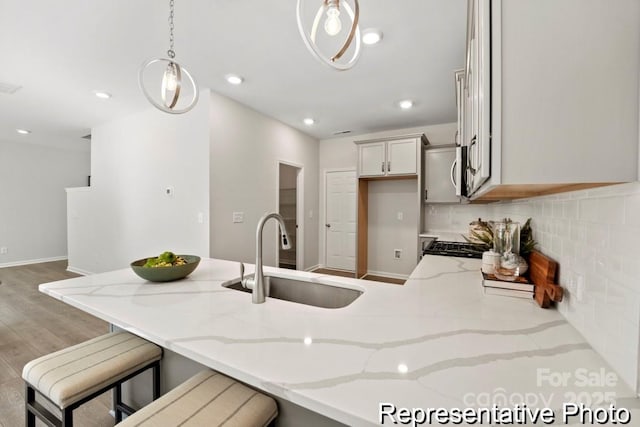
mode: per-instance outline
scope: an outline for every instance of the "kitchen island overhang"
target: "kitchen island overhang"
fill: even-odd
[[[365,290],[357,300],[342,309],[325,309],[268,298],[265,304],[252,304],[250,295],[221,286],[239,277],[239,262],[203,258],[201,266],[185,280],[163,284],[147,283],[127,269],[40,285],[40,291],[166,348],[177,356],[216,370],[275,396],[281,404],[288,402],[346,425],[380,425],[379,404],[385,402],[404,408],[462,408],[513,404],[509,400],[527,399],[530,407],[561,409],[563,403],[581,394],[594,400],[612,396],[640,419],[638,399],[623,381],[583,386],[576,371],[616,373],[555,310],[541,310],[531,301],[483,295],[478,279],[479,260],[425,256],[404,286],[400,286],[296,271],[266,268],[265,272],[297,278],[320,278]],[[309,414],[295,409],[284,411],[278,425],[285,425]],[[166,372],[167,386],[183,379],[179,373]],[[557,377],[568,378],[563,382],[556,381]]]

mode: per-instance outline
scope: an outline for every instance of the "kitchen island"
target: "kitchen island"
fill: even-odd
[[[239,263],[205,258],[197,270],[184,280],[162,284],[148,283],[127,269],[40,285],[40,291],[170,350],[165,369],[178,356],[209,367],[274,396],[282,407],[278,425],[328,425],[341,423],[352,426],[379,425],[380,405],[384,403],[400,408],[460,408],[490,406],[511,407],[522,401],[532,408],[549,407],[558,413],[558,425],[563,402],[575,401],[606,407],[613,398],[617,406],[632,409],[633,422],[640,421],[639,405],[634,393],[556,310],[542,310],[529,300],[483,295],[480,283],[480,260],[426,255],[403,286],[265,267],[265,273],[294,278],[308,278],[362,290],[363,294],[345,309],[325,309],[268,298],[265,304],[251,304],[251,295],[221,286],[239,276]],[[165,387],[185,379],[166,371]],[[315,413],[323,415],[310,422],[300,419]],[[392,424],[389,415],[384,424]]]

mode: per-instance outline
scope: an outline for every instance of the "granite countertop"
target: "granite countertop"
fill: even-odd
[[[618,406],[638,408],[634,393],[556,310],[540,310],[533,301],[482,294],[479,274],[480,260],[425,255],[404,286],[287,270],[264,268],[282,277],[305,277],[363,290],[363,295],[343,309],[323,309],[269,298],[265,304],[251,304],[251,295],[222,287],[223,283],[239,276],[239,263],[205,258],[195,272],[185,280],[163,284],[149,284],[127,269],[40,285],[40,291],[234,378],[351,426],[378,425],[379,404],[385,402],[407,408],[460,408],[499,405],[523,398],[530,407],[550,407],[558,412],[563,403],[584,392],[597,404],[601,396],[616,398]],[[584,386],[581,373],[614,375],[616,380]]]

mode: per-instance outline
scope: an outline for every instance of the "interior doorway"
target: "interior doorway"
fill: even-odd
[[[355,171],[351,170],[344,171],[327,171],[325,175],[325,251],[326,255],[325,262],[327,268],[350,271],[355,271],[357,210],[356,203],[357,198],[356,187],[357,180]]]
[[[302,167],[284,162],[278,162],[278,213],[283,216],[291,244],[291,249],[285,250],[281,248],[280,244],[279,233],[276,239],[276,244],[278,245],[277,256],[277,264],[279,268],[296,269],[302,269],[303,264],[301,247],[302,239],[302,226],[303,212],[302,203],[303,199],[302,194]]]

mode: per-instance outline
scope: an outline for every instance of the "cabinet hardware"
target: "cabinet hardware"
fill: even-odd
[[[391,162],[389,162],[391,161],[387,162],[387,172],[390,172],[391,170]]]
[[[429,199],[428,198],[428,190],[425,190],[425,200]]]
[[[450,176],[453,187],[457,189],[456,176],[455,177],[456,168],[458,160],[456,159],[452,164],[450,172]]]
[[[331,228],[331,224],[328,223],[324,225],[328,228]]]
[[[473,153],[473,149],[472,151],[473,146],[477,143],[477,135],[473,135],[475,136],[471,139],[471,144],[469,145],[468,152],[468,157],[467,168],[471,174],[471,175],[475,176],[476,175],[478,171],[471,165],[471,157]],[[474,157],[475,158],[478,156]]]
[[[383,172],[384,174],[385,170],[385,163],[384,160],[381,164],[381,172]]]

